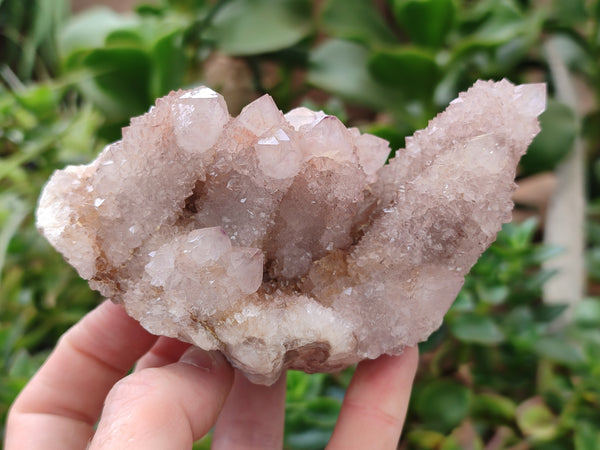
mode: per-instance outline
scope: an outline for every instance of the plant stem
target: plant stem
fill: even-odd
[[[560,326],[569,321],[575,306],[582,298],[585,292],[584,275],[585,271],[584,256],[584,233],[585,211],[584,178],[584,146],[581,137],[577,136],[569,155],[557,169],[557,186],[549,204],[544,235],[544,244],[561,247],[565,250],[562,254],[544,263],[544,269],[557,270],[557,274],[544,285],[543,299],[548,303],[566,303],[570,306],[555,325]],[[558,100],[570,106],[578,116],[578,102],[573,81],[554,41],[550,39],[544,44]]]

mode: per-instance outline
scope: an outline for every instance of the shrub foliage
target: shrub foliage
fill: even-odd
[[[551,98],[556,88],[546,49],[549,41],[593,105],[577,113],[552,97],[542,119],[542,130],[522,163],[521,176],[556,169],[578,135],[588,139],[589,237],[587,257],[591,294],[600,278],[600,229],[597,224],[600,166],[597,162],[600,122],[600,1],[471,0],[277,0],[164,0],[138,7],[132,14],[119,14],[100,7],[71,17],[66,0],[0,0],[0,391],[0,414],[4,420],[8,407],[64,331],[100,300],[34,229],[34,210],[41,188],[54,169],[90,161],[105,144],[117,138],[130,117],[144,113],[156,98],[178,88],[207,82],[230,97],[229,102],[242,104],[268,91],[283,110],[301,104],[323,109],[390,141],[394,149],[402,148],[405,136],[422,127],[453,98],[479,78],[509,78],[512,82],[547,81]],[[442,327],[421,346],[421,362],[401,449],[599,449],[600,437],[600,299],[587,297],[566,317],[563,306],[543,304],[540,289],[551,275],[539,265],[561,250],[540,245],[538,220],[533,219],[505,226],[498,239],[474,267]],[[353,369],[334,375],[289,373],[286,409],[286,447],[297,449],[322,449],[330,435]],[[196,444],[197,449],[209,446],[210,437]]]

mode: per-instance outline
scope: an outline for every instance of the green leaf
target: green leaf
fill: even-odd
[[[390,157],[391,159],[397,150],[405,147],[405,137],[413,134],[415,130],[407,124],[403,124],[395,126],[380,124],[373,124],[365,129],[365,132],[373,134],[386,140],[390,143],[390,147],[392,150]]]
[[[595,57],[586,48],[586,41],[580,39],[579,35],[566,34],[566,33],[557,33],[548,38],[548,48],[551,46],[557,55],[552,57],[559,57],[570,70],[592,76],[597,72],[597,62]]]
[[[556,275],[557,271],[556,269],[541,269],[536,272],[532,274],[524,279],[524,284],[525,288],[529,291],[540,291],[545,283]]]
[[[155,44],[152,50],[153,70],[151,71],[150,86],[150,98],[156,98],[161,97],[180,87],[183,81],[186,65],[186,59],[182,50],[183,42],[183,34],[178,30],[176,30],[158,40]]]
[[[305,403],[304,402],[318,397],[323,390],[325,378],[324,374],[307,374],[301,371],[289,370],[287,373],[287,379],[286,398],[288,404],[299,402]]]
[[[418,429],[409,431],[406,435],[406,440],[411,443],[415,444],[418,446],[417,448],[429,449],[438,448],[443,442],[445,438],[444,434],[435,431]]]
[[[488,6],[488,11],[486,11],[484,19],[473,33],[469,33],[475,41],[480,41],[487,44],[508,42],[523,32],[527,18],[513,1],[491,1],[486,3],[483,7]]]
[[[600,373],[600,331],[597,326],[592,328],[582,328],[576,329],[573,333],[574,337],[578,339],[583,345],[587,363],[591,373],[596,374]]]
[[[66,25],[59,37],[59,49],[62,56],[66,62],[67,66],[71,65],[72,59],[76,53],[82,50],[86,51],[91,49],[103,47],[106,39],[109,34],[115,30],[132,27],[138,25],[138,19],[132,15],[119,14],[107,8],[93,8],[73,17]]]
[[[463,288],[459,293],[451,307],[451,310],[458,313],[461,312],[472,312],[475,308],[475,300],[473,294],[469,291]]]
[[[88,36],[68,51],[65,64],[70,70],[81,69],[84,79],[77,84],[82,93],[104,112],[109,119],[106,124],[119,127],[130,117],[143,113],[154,100],[181,86],[185,72],[187,59],[183,42],[183,35],[189,25],[190,21],[175,15],[164,18],[132,16],[129,20],[104,10],[94,10],[72,23],[65,33],[68,38],[73,39],[82,32],[81,27],[88,24],[90,18],[99,20]]]
[[[103,47],[121,47],[144,48],[144,38],[139,27],[137,26],[132,28],[118,29],[110,32],[106,37]]]
[[[558,432],[558,420],[541,398],[536,397],[526,401],[517,407],[516,419],[519,427],[525,436],[529,437],[535,440],[548,441],[554,438]]]
[[[564,158],[570,151],[578,131],[578,126],[575,114],[570,107],[555,100],[549,99],[546,110],[540,117],[541,132],[535,137],[528,150],[521,160],[521,166],[526,173],[530,174],[554,169]]]
[[[545,245],[534,248],[528,259],[535,264],[539,264],[559,255],[563,253],[564,249],[560,246]]]
[[[560,23],[567,26],[572,26],[585,21],[588,19],[588,14],[585,0],[554,0],[552,9],[554,17]]]
[[[462,23],[457,34],[457,42],[453,45],[450,66],[451,72],[455,66],[464,67],[468,64],[479,76],[486,76],[503,77],[520,62],[527,58],[529,50],[538,43],[545,15],[543,11],[531,9],[530,14],[524,14],[513,0],[494,1],[479,2],[473,9],[475,14],[462,14],[460,18]]]
[[[50,50],[52,59],[56,59],[54,44],[54,37],[55,29],[62,23],[63,19],[68,13],[68,4],[64,0],[48,1],[39,0],[26,2],[27,6],[28,21],[31,21],[31,28],[22,36],[20,44],[22,49],[18,72],[21,77],[30,78],[33,74],[36,59]]]
[[[32,377],[42,364],[45,358],[40,358],[40,356],[47,356],[45,355],[36,355],[37,357],[29,355],[26,350],[20,349],[13,357],[8,374],[12,377],[23,377],[28,378]]]
[[[449,324],[451,332],[461,341],[488,345],[498,344],[504,340],[504,336],[501,330],[491,317],[478,315],[473,313],[465,313],[453,317]]]
[[[573,315],[574,320],[578,325],[586,327],[600,327],[600,298],[587,298],[584,299],[576,305]]]
[[[317,87],[337,95],[350,102],[362,104],[376,108],[384,108],[392,106],[399,101],[398,96],[378,83],[366,69],[369,52],[365,47],[359,44],[347,41],[331,39],[311,52],[309,64],[308,82]]]
[[[440,78],[441,72],[434,58],[428,53],[416,48],[403,48],[398,50],[374,52],[369,61],[369,69],[376,79],[387,85],[392,86],[402,93],[403,98],[428,100],[432,99],[435,87]]]
[[[323,7],[321,18],[321,22],[324,29],[331,35],[338,38],[351,39],[357,40],[371,45],[380,44],[387,44],[396,42],[396,37],[386,24],[381,14],[377,9],[371,0],[328,0]]]
[[[471,423],[467,421],[453,430],[451,434],[447,437],[439,448],[439,450],[463,450],[467,448],[470,450],[484,450],[484,444]]]
[[[142,17],[136,25],[118,29],[111,32],[106,36],[105,43],[105,47],[122,47],[139,48],[149,50],[156,46],[158,42],[175,34],[182,34],[187,31],[190,24],[190,20],[179,16],[174,17],[159,18],[149,17]],[[180,48],[178,52],[183,52]]]
[[[401,25],[415,44],[436,48],[440,47],[444,42],[453,25],[455,14],[455,8],[452,0],[395,0],[392,4],[393,12],[396,19],[397,23]]]
[[[502,237],[502,241],[509,245],[511,249],[521,251],[526,249],[531,246],[532,241],[539,224],[539,221],[534,217],[526,220],[520,224],[508,223],[503,225],[503,229],[504,233],[499,234],[499,237]]]
[[[504,315],[502,322],[503,329],[509,341],[518,348],[530,352],[534,344],[538,341],[540,334],[539,326],[536,325],[531,308],[527,306],[520,306],[514,308]]]
[[[573,313],[573,318],[578,325],[585,327],[600,327],[600,298],[586,298],[577,304]]]
[[[7,192],[0,196],[0,277],[1,277],[7,254],[8,245],[28,213],[30,208],[23,200],[16,196]]]
[[[448,380],[434,380],[428,384],[420,391],[416,397],[415,406],[416,411],[420,418],[431,428],[437,431],[447,432],[459,424],[468,415],[471,399],[471,393],[465,386]]]
[[[233,55],[252,55],[282,50],[295,44],[310,34],[312,30],[311,16],[312,12],[312,3],[308,0],[280,0],[275,2],[270,0],[231,0],[223,5],[217,12],[207,33],[208,37],[215,40],[221,51]]]
[[[550,323],[559,317],[567,310],[568,306],[567,304],[543,304],[537,306],[533,308],[535,320],[538,322],[546,323]]]
[[[304,419],[310,424],[323,428],[329,427],[333,428],[337,420],[341,405],[340,401],[336,399],[325,397],[319,397],[305,403]]]
[[[594,424],[587,422],[578,422],[575,426],[575,433],[574,440],[575,450],[596,450],[600,448],[600,430]]]
[[[535,351],[541,356],[561,364],[572,366],[581,364],[584,360],[583,354],[580,348],[573,345],[563,337],[553,336],[543,336],[534,346]]]
[[[60,161],[60,165],[79,164],[86,164],[98,153],[97,143],[98,139],[96,135],[98,129],[104,120],[99,111],[94,108],[89,103],[86,105],[82,105],[77,114],[73,119],[61,140],[57,155],[57,160]]]
[[[586,224],[587,239],[589,243],[596,246],[600,246],[600,223],[588,221]],[[599,160],[596,165],[600,168]]]
[[[600,281],[600,246],[596,246],[587,250],[585,255],[586,259],[586,268],[589,276],[595,281]]]
[[[518,36],[511,40],[500,45],[493,53],[493,66],[490,67],[498,72],[496,73],[508,72],[514,67],[527,58],[529,52],[534,43],[534,39],[538,34],[532,33]]]
[[[476,292],[479,298],[482,302],[487,303],[493,305],[498,305],[504,303],[508,296],[510,292],[509,287],[505,285],[497,285],[489,286],[483,282],[478,282],[480,283],[476,283]]]
[[[517,407],[514,401],[511,399],[495,393],[484,393],[482,394],[478,394],[473,397],[473,403],[471,412],[472,416],[477,418],[490,417],[504,421],[510,421],[514,419]]]
[[[427,353],[432,352],[440,346],[444,342],[447,335],[446,328],[445,324],[443,324],[435,331],[424,341],[419,343],[418,346],[420,353]]]
[[[22,105],[33,112],[39,117],[47,117],[51,116],[56,112],[60,98],[59,90],[47,84],[37,84],[28,87],[21,91],[16,92],[15,96]]]
[[[213,434],[209,433],[199,440],[195,442],[192,448],[192,450],[210,450],[212,446],[212,435]]]
[[[114,122],[126,120],[133,116],[139,115],[147,110],[152,101],[149,94],[148,75],[151,70],[151,61],[146,51],[130,48],[104,48],[91,51],[83,60],[83,65],[97,76],[80,84],[80,88],[85,95],[104,112],[108,119]]]
[[[26,331],[25,328],[26,319],[25,314],[21,314],[21,316],[14,318],[10,324],[0,324],[0,354],[2,357],[2,363],[0,363],[0,367],[6,366],[6,371],[10,370],[11,356],[16,350],[17,344],[23,337]]]

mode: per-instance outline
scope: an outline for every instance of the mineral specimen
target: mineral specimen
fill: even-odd
[[[36,223],[43,234],[93,288],[120,304],[151,333],[175,337],[206,349],[218,349],[254,383],[271,384],[285,368],[313,371],[336,371],[355,362],[383,354],[397,354],[424,339],[437,328],[463,283],[465,275],[511,215],[513,182],[518,161],[539,129],[537,119],[545,104],[545,86],[479,81],[413,137],[407,138],[407,146],[385,165],[390,150],[385,140],[347,128],[336,118],[300,107],[284,115],[267,94],[247,106],[237,118],[231,118],[222,96],[205,87],[172,93],[158,101],[147,114],[133,119],[120,141],[108,146],[90,166],[70,166],[53,174],[40,199]]]

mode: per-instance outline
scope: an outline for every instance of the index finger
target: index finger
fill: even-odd
[[[48,359],[17,398],[11,408],[7,422],[6,449],[76,449],[85,448],[92,435],[106,396],[112,386],[130,370],[136,360],[150,348],[157,338],[146,331],[119,306],[109,301],[105,301],[62,336],[57,346]]]

